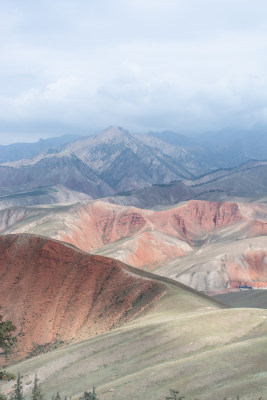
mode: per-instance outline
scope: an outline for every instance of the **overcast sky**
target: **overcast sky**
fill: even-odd
[[[103,129],[109,125],[120,125],[133,132],[159,131],[163,130],[190,131],[218,130],[225,127],[248,128],[267,125],[267,0],[38,0],[0,0],[0,143],[4,144],[16,141],[32,141],[42,137],[56,136],[66,133],[86,134]]]

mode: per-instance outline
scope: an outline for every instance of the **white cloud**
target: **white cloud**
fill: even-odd
[[[131,130],[146,131],[152,129],[194,130],[219,129],[228,126],[250,127],[256,124],[266,125],[267,75],[267,38],[266,19],[267,3],[263,0],[170,0],[101,0],[94,2],[83,0],[63,0],[43,2],[39,0],[21,2],[17,0],[0,5],[0,48],[1,54],[0,77],[0,140],[8,131],[11,142],[20,132],[26,140],[37,138],[44,132],[50,136],[68,131],[77,133],[99,129],[111,124],[124,125]]]

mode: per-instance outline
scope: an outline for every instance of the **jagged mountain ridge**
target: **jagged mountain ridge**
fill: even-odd
[[[125,183],[120,183],[123,178],[129,180],[132,186],[138,178],[144,183],[135,183],[139,187],[158,182],[163,183],[169,182],[170,180],[188,176],[195,176],[191,171],[194,160],[189,153],[187,161],[183,155],[187,152],[183,149],[176,149],[171,153],[159,148],[148,142],[144,143],[136,136],[132,135],[126,130],[122,128],[109,127],[98,135],[84,139],[79,140],[65,146],[63,151],[71,152],[75,154],[88,165],[102,178],[108,182],[112,182],[112,187],[116,190],[125,190],[128,185]],[[124,178],[121,168],[127,177]]]
[[[113,198],[109,200],[121,204],[130,204],[149,208],[158,206],[163,200],[163,205],[173,204],[183,200],[188,200],[193,198],[210,199],[209,195],[212,191],[212,200],[223,200],[225,196],[248,196],[252,193],[264,194],[266,186],[266,161],[250,161],[232,169],[223,169],[212,171],[216,168],[216,164],[211,164],[203,149],[199,148],[196,154],[187,150],[187,146],[175,146],[148,135],[132,135],[123,128],[110,127],[96,136],[85,137],[57,148],[51,149],[32,159],[24,160],[1,164],[0,195],[44,186],[63,185],[68,189],[84,193],[93,198],[106,197],[118,192],[122,193],[132,190],[145,188],[140,193],[143,200],[138,202],[139,193],[127,193],[128,199]],[[158,203],[154,195],[155,190],[151,185],[170,185],[166,190],[160,190],[161,194]]]
[[[2,178],[1,187],[2,193],[9,190],[9,176],[18,174],[27,175],[32,175],[31,183],[31,187],[40,186],[38,181],[36,183],[32,172],[34,168],[43,166],[47,169],[53,169],[57,159],[59,164],[61,159],[73,159],[75,158],[88,167],[95,176],[109,187],[105,190],[103,195],[110,195],[112,191],[117,192],[147,186],[156,183],[166,183],[172,180],[179,180],[182,178],[193,179],[196,171],[202,172],[202,168],[197,164],[194,158],[183,149],[175,149],[175,151],[165,153],[158,148],[142,142],[123,128],[117,128],[111,127],[97,135],[81,139],[71,143],[67,144],[57,151],[49,151],[29,160],[23,160],[10,163],[6,163],[1,167]],[[89,191],[81,186],[79,190],[93,197],[100,197],[100,195]],[[70,189],[77,190],[77,186],[69,185]],[[21,189],[19,182],[16,180],[17,189]],[[46,185],[53,184],[50,178],[50,182],[46,181]],[[57,183],[63,183],[59,176]],[[64,172],[58,171],[58,176]],[[4,167],[10,168],[5,170]]]

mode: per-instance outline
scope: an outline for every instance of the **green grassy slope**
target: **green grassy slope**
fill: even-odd
[[[14,372],[20,371],[23,375],[26,392],[30,393],[34,372],[38,373],[44,388],[49,397],[58,391],[76,397],[94,383],[101,400],[115,399],[120,400],[127,398],[132,400],[149,399],[157,400],[164,399],[169,388],[177,388],[189,398],[210,399],[223,399],[225,395],[233,397],[238,394],[244,399],[256,398],[267,393],[267,368],[266,364],[267,350],[267,311],[251,309],[226,309],[204,296],[198,296],[194,291],[168,283],[164,283],[167,293],[154,307],[127,325],[95,338],[16,364],[8,369]],[[7,394],[12,384],[3,384],[3,389]]]

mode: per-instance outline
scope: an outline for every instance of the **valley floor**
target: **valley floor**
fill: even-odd
[[[214,298],[224,303],[234,307],[245,307],[258,308],[267,309],[267,290],[257,289],[251,290],[241,290],[229,292],[228,293],[216,294]]]

